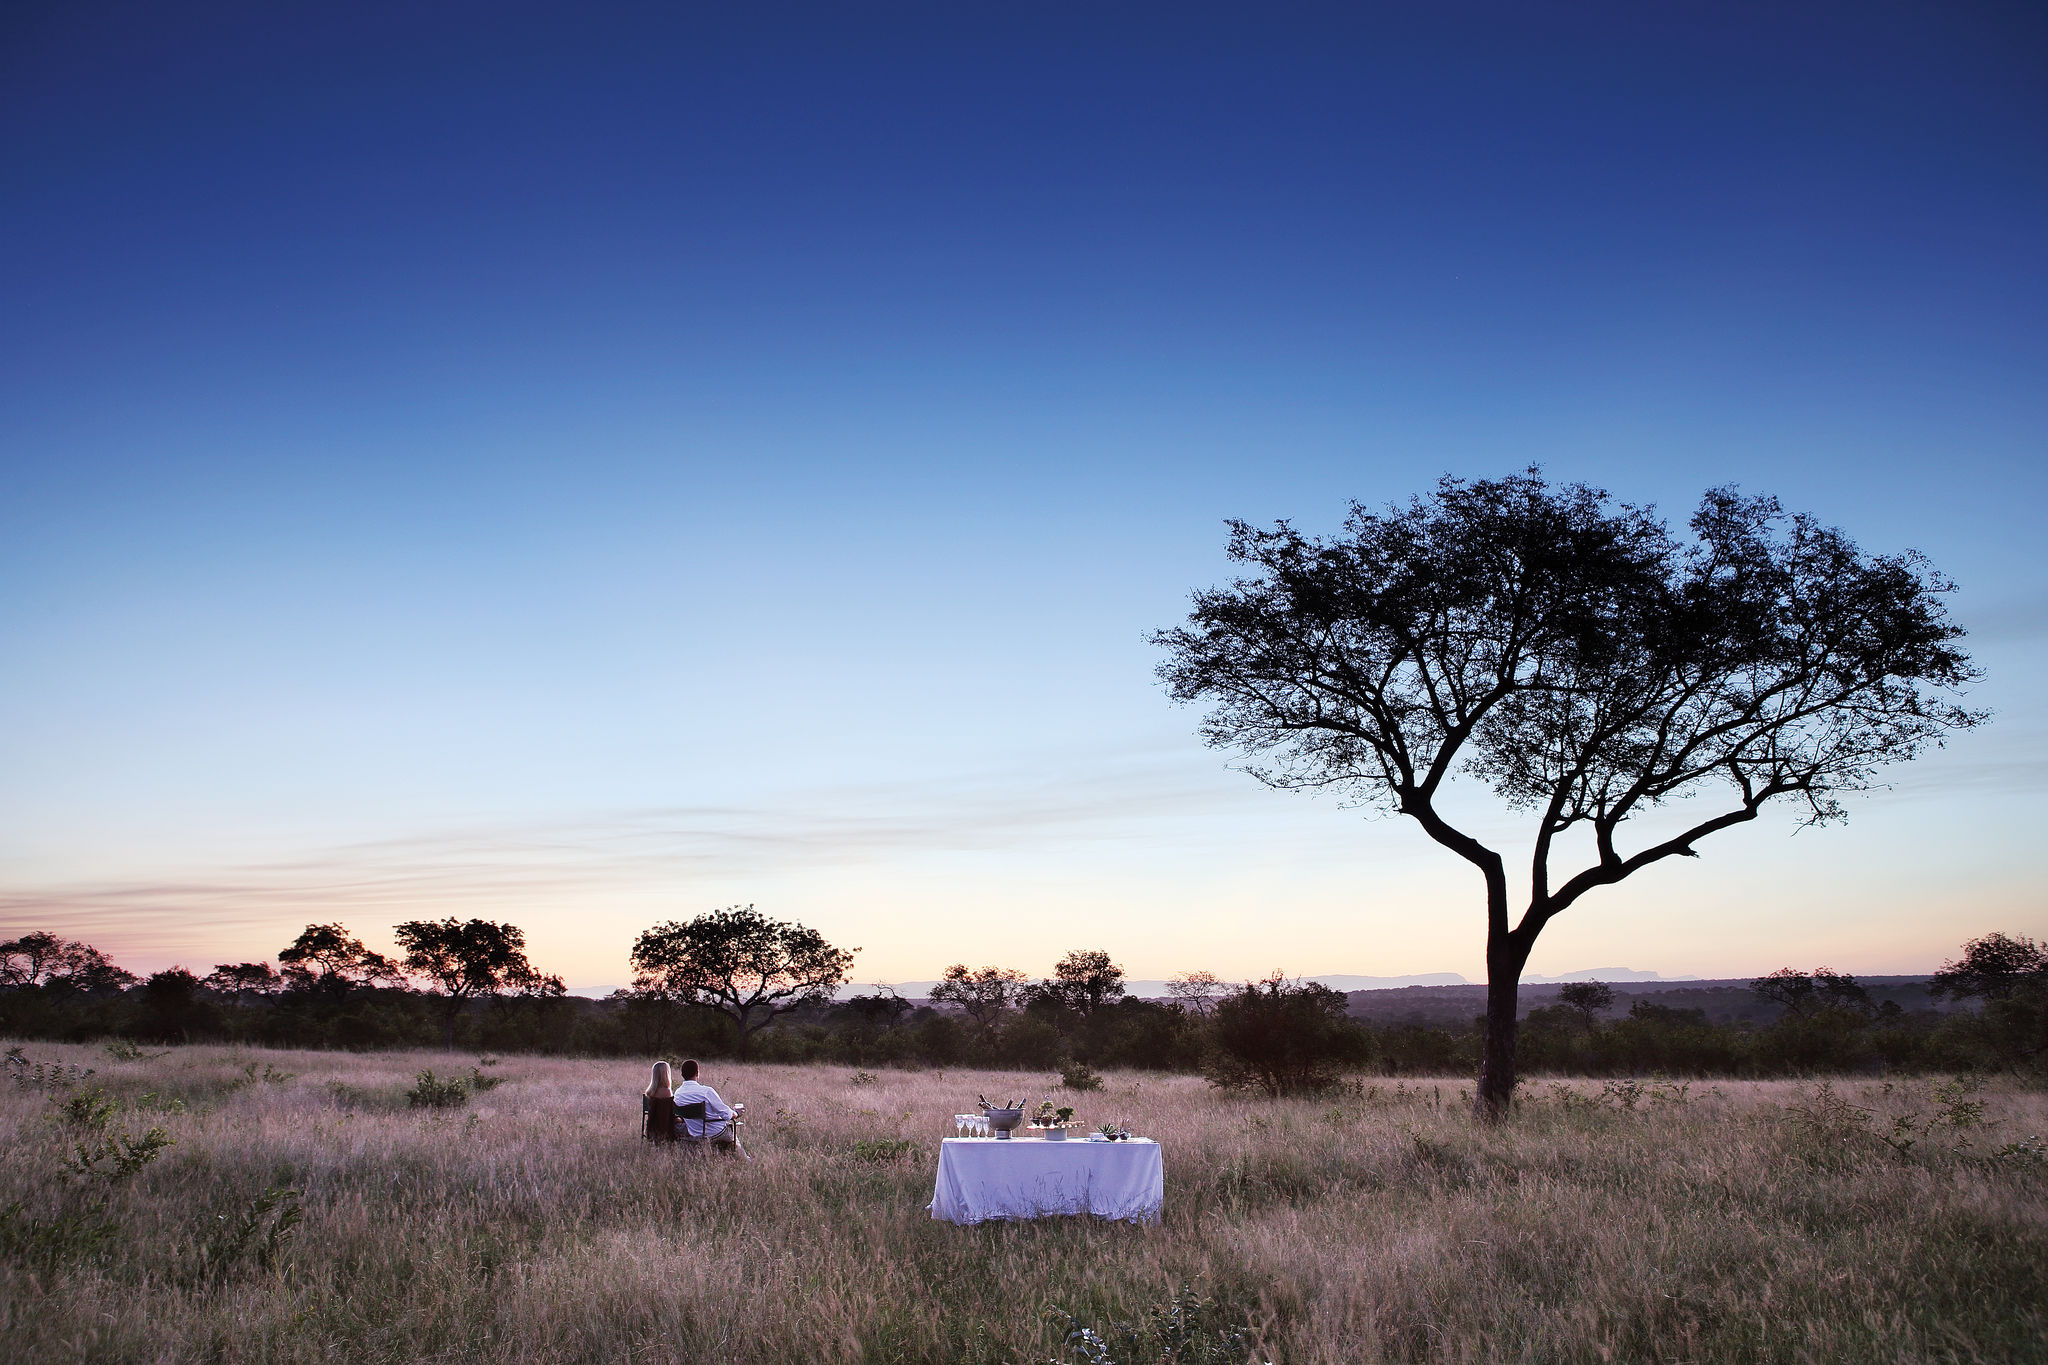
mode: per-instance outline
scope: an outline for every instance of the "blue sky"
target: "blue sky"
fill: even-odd
[[[1345,507],[1533,463],[1683,516],[1704,487],[1732,481],[1843,526],[1871,549],[1921,548],[1954,577],[1997,721],[1856,806],[1849,828],[1800,834],[1770,820],[1575,909],[1545,934],[1533,971],[1621,964],[1721,975],[1824,962],[1862,972],[1922,970],[1987,929],[2046,934],[2043,507],[2048,429],[2048,20],[2033,6],[1058,7],[20,5],[0,21],[0,926],[88,936],[139,968],[271,955],[307,920],[341,918],[376,944],[397,919],[452,913],[514,919],[572,984],[622,981],[631,935],[654,921],[748,900],[860,946],[864,979],[928,978],[953,959],[1044,969],[1069,946],[1108,946],[1135,974],[1480,970],[1481,920],[1468,874],[1409,828],[1262,789],[1207,750],[1154,684],[1145,636],[1221,576],[1224,517],[1335,527]]]

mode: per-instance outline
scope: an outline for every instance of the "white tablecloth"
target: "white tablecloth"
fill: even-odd
[[[933,1218],[971,1225],[988,1219],[1031,1218],[1043,1215],[1091,1213],[1109,1219],[1157,1222],[1163,1202],[1163,1164],[1160,1146],[1150,1139],[1113,1142],[975,1139],[943,1139],[931,1212]]]

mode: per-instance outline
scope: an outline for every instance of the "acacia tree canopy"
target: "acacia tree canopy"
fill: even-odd
[[[1053,978],[1042,984],[1044,991],[1073,1013],[1085,1019],[1103,1007],[1122,998],[1126,993],[1123,968],[1113,962],[1106,950],[1077,950],[1068,951],[1055,965]]]
[[[1250,756],[1254,775],[1275,788],[1324,790],[1416,820],[1430,837],[1474,866],[1485,882],[1489,999],[1478,1109],[1500,1114],[1514,1090],[1515,999],[1521,972],[1542,927],[1584,895],[1673,856],[1694,856],[1700,839],[1754,819],[1773,800],[1796,804],[1804,824],[1842,819],[1841,795],[1870,787],[1879,771],[1986,719],[1955,698],[1976,675],[1942,599],[1953,587],[1918,554],[1866,555],[1839,531],[1726,488],[1706,493],[1683,540],[1653,513],[1582,485],[1548,485],[1534,469],[1499,480],[1443,479],[1431,494],[1378,512],[1354,503],[1341,536],[1310,538],[1283,521],[1268,529],[1232,521],[1229,557],[1247,571],[1228,586],[1196,593],[1189,623],[1152,636],[1168,655],[1158,672],[1177,701],[1207,703],[1204,737]],[[1454,822],[1442,799],[1456,776],[1470,777],[1531,818],[1526,905],[1512,918],[1505,856]],[[1685,796],[1711,803],[1706,814],[1669,822],[1629,845],[1623,825]]]
[[[48,931],[37,931],[0,943],[0,986],[30,987],[41,986],[64,988],[95,994],[117,991],[137,981],[138,977],[115,964],[98,949],[82,942],[64,940]]]
[[[543,974],[533,967],[525,954],[523,930],[511,924],[474,919],[464,922],[451,917],[441,921],[412,921],[399,924],[393,932],[397,943],[405,952],[403,969],[431,980],[447,1002],[444,1014],[448,1048],[453,1049],[454,1024],[466,1001],[497,996],[509,992],[538,996],[560,996],[566,992],[561,977]]]
[[[2025,935],[2014,937],[1997,931],[1965,943],[1961,958],[1946,962],[1931,980],[1931,993],[1938,998],[1944,994],[1958,1000],[1977,997],[2001,1000],[2048,987],[2048,951]]]
[[[1020,970],[990,966],[971,970],[964,964],[953,964],[946,969],[942,978],[932,986],[928,997],[933,1002],[954,1004],[961,1008],[985,1034],[991,1032],[1006,1010],[1022,998],[1027,979]]]
[[[1606,983],[1597,981],[1575,981],[1563,985],[1558,992],[1559,1003],[1579,1014],[1582,1026],[1590,1033],[1596,1028],[1600,1014],[1613,1006],[1614,992]]]
[[[806,1004],[824,1002],[843,981],[859,948],[842,950],[828,943],[818,932],[795,923],[772,920],[750,905],[729,907],[686,921],[667,921],[641,933],[630,955],[636,973],[635,992],[647,997],[677,1001],[724,1014],[735,1022],[740,1056],[746,1056],[751,1036],[777,1015]]]
[[[400,967],[385,956],[369,949],[339,923],[307,926],[297,938],[277,955],[283,977],[296,989],[318,988],[339,993],[380,981],[398,983],[404,979]]]

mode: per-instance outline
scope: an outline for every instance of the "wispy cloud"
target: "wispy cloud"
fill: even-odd
[[[1225,787],[1179,761],[1128,757],[1073,783],[1019,782],[996,776],[937,784],[904,783],[823,789],[754,805],[678,805],[471,826],[315,849],[296,856],[222,866],[166,870],[163,876],[0,886],[0,922],[15,930],[43,926],[74,936],[153,944],[170,953],[193,951],[278,923],[341,918],[468,913],[467,906],[572,905],[579,899],[698,879],[715,880],[759,874],[760,870],[843,866],[948,853],[992,851],[1130,837],[1138,827],[1212,811],[1227,800]]]

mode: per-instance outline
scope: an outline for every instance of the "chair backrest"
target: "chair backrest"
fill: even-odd
[[[691,1143],[709,1141],[704,1134],[704,1126],[707,1121],[707,1105],[702,1101],[675,1105],[678,1140]],[[688,1125],[694,1121],[698,1126],[694,1133]]]
[[[643,1096],[643,1112],[642,1135],[647,1140],[657,1142],[673,1142],[677,1140],[679,1126],[677,1108],[670,1099]]]

